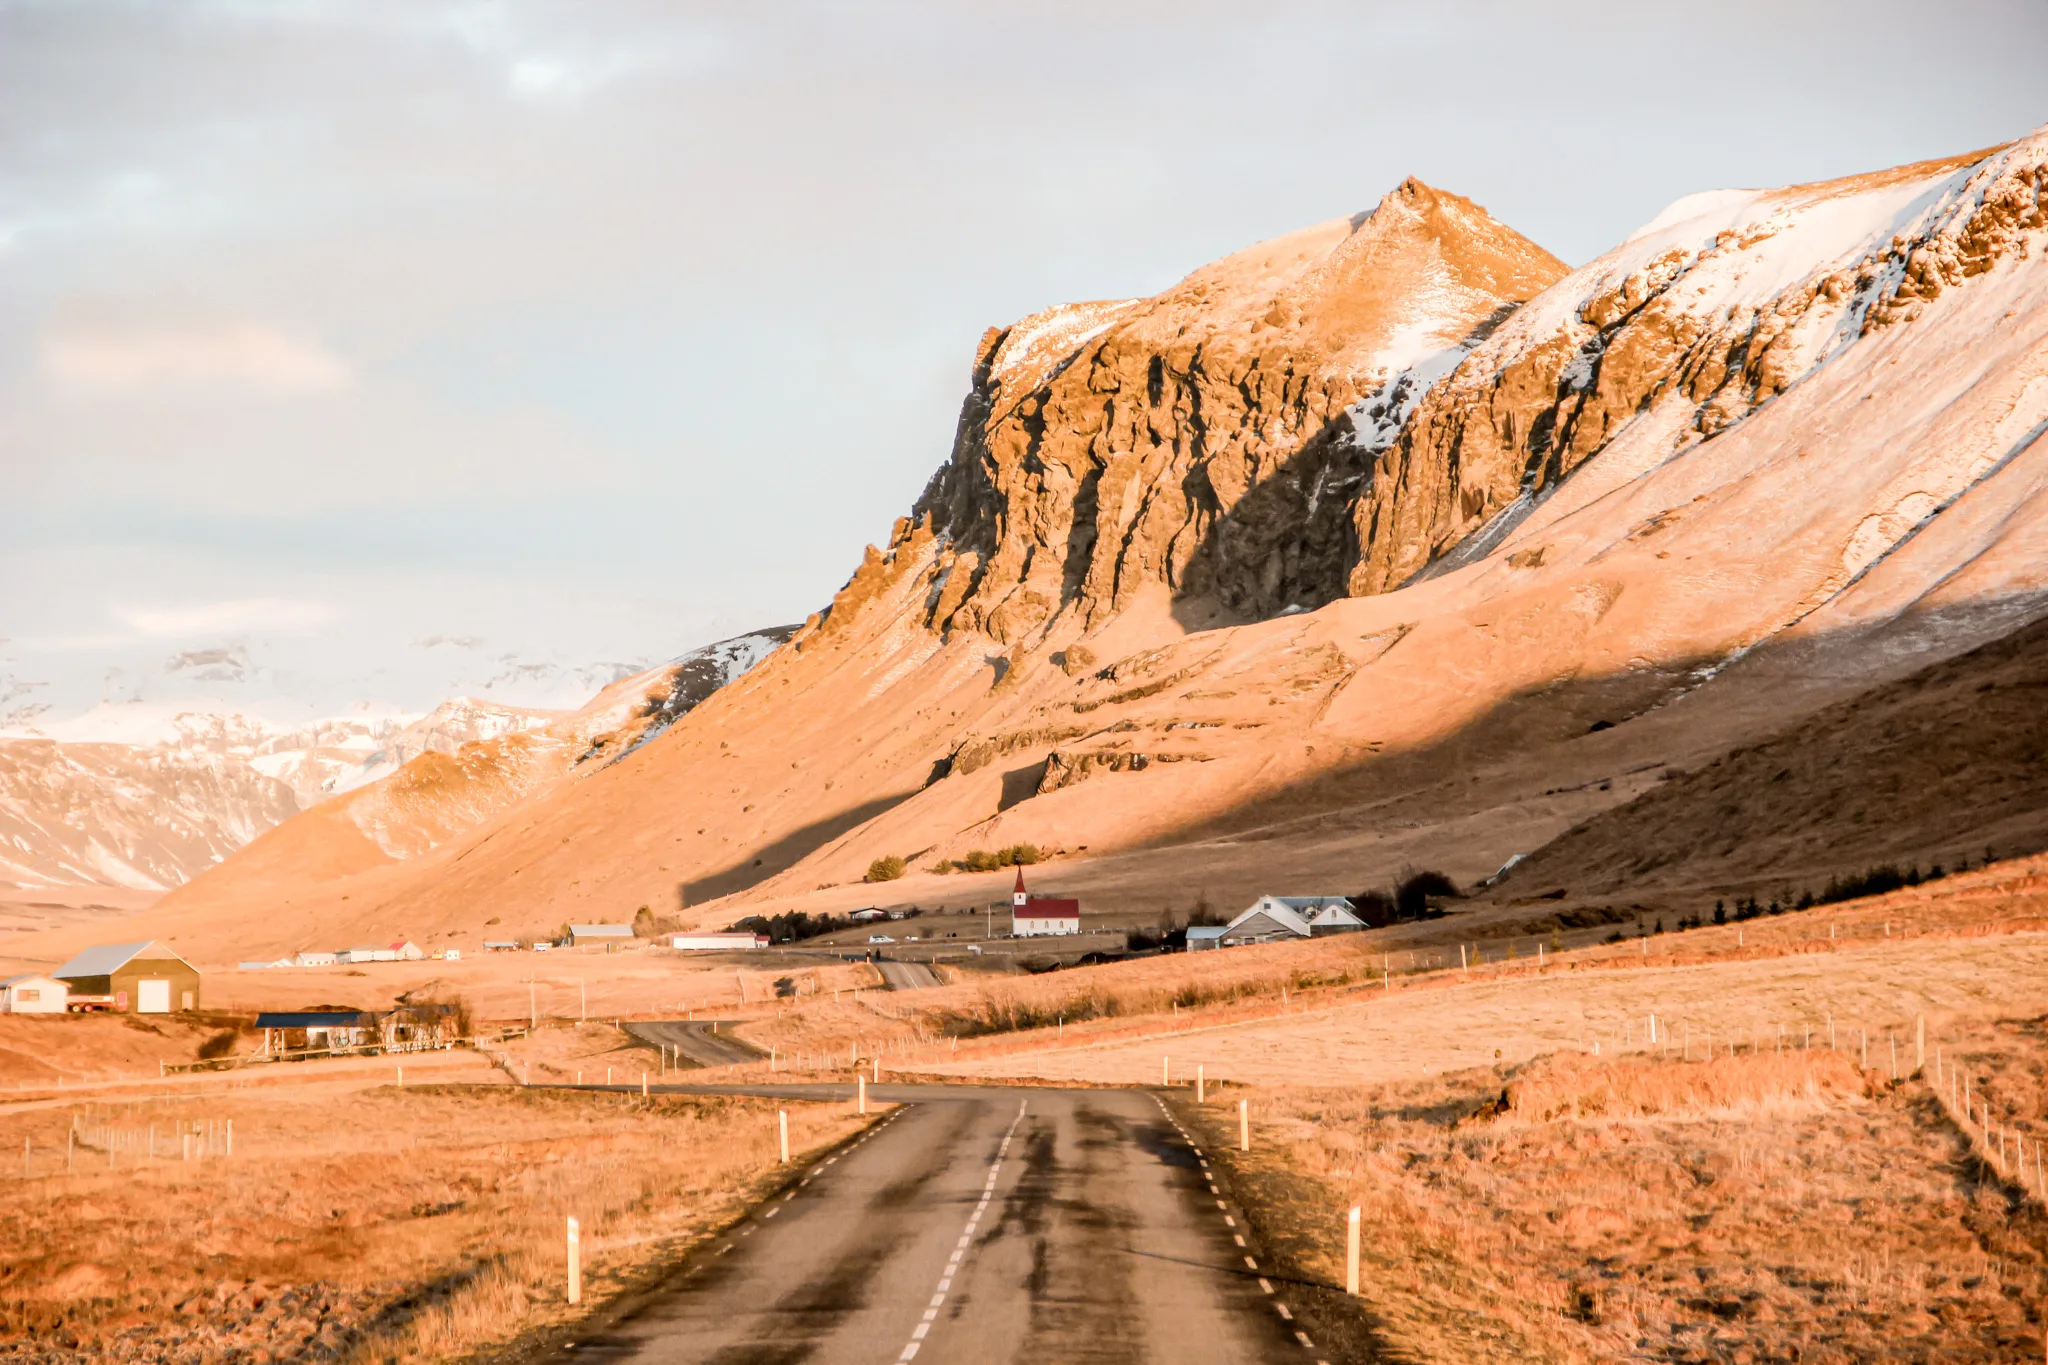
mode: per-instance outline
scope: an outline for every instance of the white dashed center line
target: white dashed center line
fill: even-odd
[[[1021,1102],[1016,1116],[1000,1142],[979,1199],[965,1225],[962,1235],[951,1252],[933,1297],[898,1358],[900,1362],[910,1362],[916,1357],[946,1298],[966,1251],[970,1248],[976,1228],[991,1199],[1000,1174],[1001,1164],[1017,1128],[1027,1111],[1028,1102]]]

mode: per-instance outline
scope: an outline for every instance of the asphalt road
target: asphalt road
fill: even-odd
[[[942,984],[930,965],[919,962],[882,960],[875,963],[889,989],[893,991],[932,988]]]
[[[622,1023],[621,1028],[630,1035],[652,1044],[666,1044],[675,1049],[681,1063],[686,1066],[711,1067],[756,1061],[768,1055],[730,1033],[735,1021],[635,1021]]]
[[[558,1358],[674,1365],[866,1365],[908,1361],[1064,1365],[1281,1361],[1310,1365],[1335,1353],[1316,1345],[1287,1305],[1298,1286],[1276,1281],[1246,1253],[1241,1212],[1222,1198],[1201,1156],[1153,1096],[1143,1092],[880,1086],[869,1095],[906,1104],[854,1144],[804,1170],[791,1187]],[[839,1095],[846,1087],[749,1087],[746,1094]]]

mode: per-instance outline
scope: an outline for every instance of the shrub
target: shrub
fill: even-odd
[[[653,939],[682,927],[674,920],[655,914],[648,905],[643,905],[637,908],[632,927],[635,938]]]
[[[904,876],[907,869],[906,859],[896,855],[886,855],[872,861],[866,872],[864,880],[871,883],[891,881]]]
[[[853,927],[854,922],[850,917],[826,915],[813,916],[801,911],[780,913],[771,917],[749,916],[726,927],[728,932],[750,932],[767,935],[772,945],[791,943]]]
[[[1396,886],[1394,897],[1398,916],[1403,919],[1423,918],[1428,912],[1428,899],[1433,898],[1458,897],[1461,893],[1454,882],[1445,874],[1431,870],[1409,872]]]
[[[238,1035],[237,1030],[230,1028],[205,1039],[198,1048],[197,1055],[200,1060],[212,1060],[224,1057],[231,1053]]]

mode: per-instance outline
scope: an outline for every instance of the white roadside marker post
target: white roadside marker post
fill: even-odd
[[[787,1165],[790,1161],[789,1130],[787,1112],[779,1110],[778,1115],[780,1158],[781,1164]]]
[[[1360,1228],[1361,1209],[1354,1205],[1348,1212],[1347,1224],[1346,1279],[1346,1294],[1355,1298],[1359,1294]]]
[[[1205,1103],[1205,1066],[1198,1064],[1197,1073],[1197,1101],[1198,1105]]]
[[[1162,1055],[1162,1087],[1170,1087],[1170,1056]]]
[[[880,1056],[878,1051],[872,1062],[874,1083],[879,1084],[880,1080]]]
[[[644,1098],[649,1094],[648,1083],[648,1073],[643,1069],[641,1080],[641,1091]]]
[[[581,1302],[580,1241],[580,1229],[578,1220],[572,1216],[566,1219],[567,1281],[567,1302],[573,1305]]]
[[[857,1074],[857,1085],[858,1113],[862,1116],[867,1115],[866,1079],[864,1075]]]
[[[1240,1152],[1249,1152],[1249,1133],[1248,1100],[1241,1098],[1239,1106],[1240,1132]]]

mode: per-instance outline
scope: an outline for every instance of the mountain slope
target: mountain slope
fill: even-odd
[[[1825,708],[1782,732],[1730,752],[1572,830],[1518,864],[1502,885],[1503,896],[1526,895],[1553,887],[1569,888],[1574,899],[1636,896],[1651,885],[1670,903],[1693,905],[1737,891],[1775,897],[1783,888],[1820,890],[1831,879],[1889,862],[1929,865],[2048,847],[2048,620],[2042,619],[1986,645]]]
[[[1045,875],[1101,908],[1148,914],[1206,892],[1355,887],[1408,861],[1484,873],[1641,792],[1667,764],[1691,768],[1865,690],[2009,633],[2048,610],[2048,218],[2040,207],[2048,138],[2038,134],[1990,153],[1783,191],[1729,192],[1682,202],[1601,260],[1541,286],[1555,265],[1451,196],[1404,185],[1372,214],[1239,255],[1154,300],[1052,311],[984,342],[953,454],[916,509],[793,640],[663,733],[581,780],[540,785],[400,860],[320,839],[304,816],[168,899],[151,920],[222,952],[264,932],[258,911],[282,899],[325,924],[519,928],[687,902],[715,924],[756,905],[839,909],[877,894],[856,880],[877,854],[901,853],[919,867],[1023,839],[1067,851]],[[999,891],[990,879],[920,871],[888,889],[892,902],[973,905]],[[1502,262],[1450,272],[1469,292],[1439,290],[1436,255]],[[266,859],[295,825],[302,855]]]

